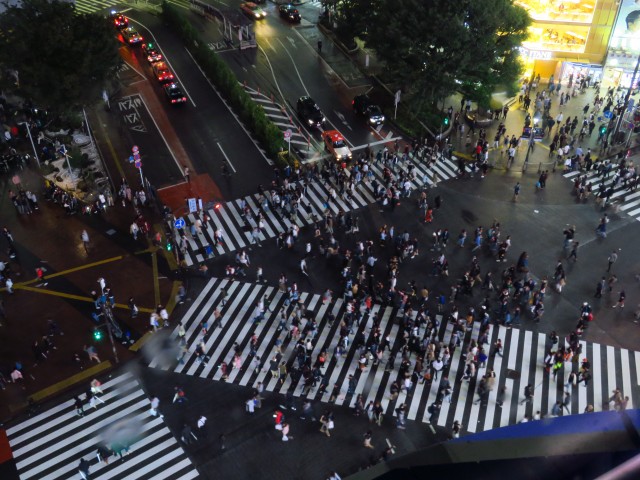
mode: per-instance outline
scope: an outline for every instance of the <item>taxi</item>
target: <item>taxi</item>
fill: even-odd
[[[349,161],[352,157],[352,153],[348,147],[344,138],[341,133],[336,130],[327,130],[322,133],[322,137],[325,145],[325,149],[331,153],[337,161]]]

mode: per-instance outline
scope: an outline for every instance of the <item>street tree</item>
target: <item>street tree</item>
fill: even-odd
[[[91,104],[99,98],[108,80],[114,78],[121,62],[118,51],[118,42],[111,24],[104,16],[97,14],[79,14],[71,3],[54,0],[23,0],[16,6],[10,6],[0,16],[0,62],[5,80],[11,79],[9,90],[43,108],[47,108],[58,114],[68,112],[79,106]]]
[[[514,4],[513,0],[404,0],[400,2],[392,0],[379,0],[376,14],[367,16],[371,21],[366,39],[366,45],[374,50],[378,59],[383,62],[393,82],[403,89],[403,98],[410,102],[412,110],[417,113],[426,108],[433,109],[439,101],[456,92],[487,106],[491,94],[497,85],[513,85],[522,71],[518,48],[526,38],[530,17],[524,9]]]

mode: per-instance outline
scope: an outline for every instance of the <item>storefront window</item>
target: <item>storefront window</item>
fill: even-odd
[[[532,19],[536,21],[558,21],[570,23],[584,23],[591,24],[597,0],[517,0],[515,3],[528,11]]]
[[[584,52],[589,31],[589,27],[570,26],[550,24],[537,24],[529,28],[529,37],[523,44],[524,47],[534,50],[545,50],[567,52],[582,53]]]

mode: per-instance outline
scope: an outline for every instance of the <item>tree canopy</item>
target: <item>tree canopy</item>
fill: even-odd
[[[492,92],[498,84],[511,85],[521,73],[518,48],[527,37],[527,29],[530,24],[530,17],[524,9],[515,5],[512,0],[377,0],[372,3],[365,0],[350,0],[336,4],[338,11],[346,8],[351,9],[351,13],[341,12],[336,18],[351,18],[354,12],[362,13],[369,4],[367,14],[366,45],[374,50],[379,60],[383,61],[396,84],[402,88],[404,97],[411,99],[413,108],[418,111],[427,103],[433,104],[455,92],[461,92],[468,98],[487,104]],[[359,22],[353,32],[360,35],[362,29]]]
[[[47,108],[59,113],[66,112],[78,106],[92,103],[99,98],[107,80],[114,77],[121,62],[118,51],[119,46],[111,23],[100,14],[78,14],[72,4],[55,0],[24,0],[17,6],[10,6],[0,17],[0,60],[4,73],[11,71],[17,72],[18,83],[14,82],[8,89],[30,100],[42,108]]]

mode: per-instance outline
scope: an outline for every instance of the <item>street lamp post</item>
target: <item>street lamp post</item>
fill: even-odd
[[[25,125],[27,129],[28,136],[34,152],[35,159],[38,165],[40,168],[40,164],[36,147],[35,146],[31,133],[29,125],[30,124],[26,121],[22,122],[20,122],[20,125]]]

